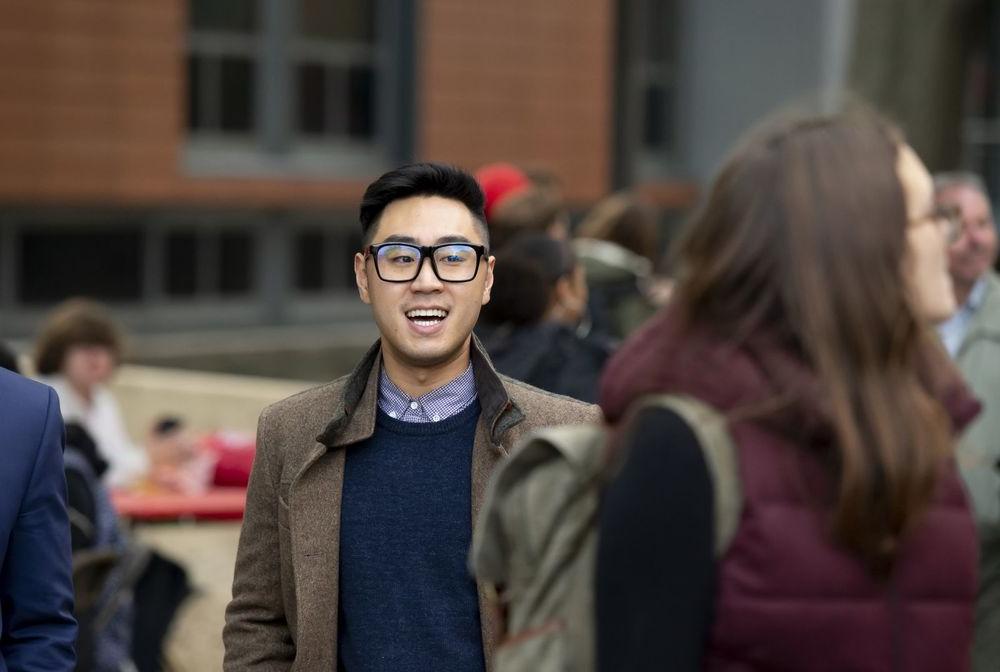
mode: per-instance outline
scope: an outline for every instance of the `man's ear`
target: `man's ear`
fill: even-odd
[[[482,305],[486,305],[490,301],[491,295],[491,290],[494,280],[494,275],[495,257],[491,256],[487,258],[486,269],[486,276],[482,299]]]
[[[354,259],[354,266],[355,278],[359,296],[364,303],[371,304],[369,293],[368,284],[368,279],[366,265],[366,256],[360,252],[355,254]]]

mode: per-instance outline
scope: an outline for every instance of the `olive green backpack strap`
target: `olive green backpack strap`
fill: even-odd
[[[713,484],[715,528],[715,556],[720,559],[725,553],[738,527],[742,505],[742,489],[736,450],[727,427],[726,418],[714,408],[699,400],[689,396],[670,394],[646,396],[635,405],[635,413],[645,408],[656,407],[666,408],[678,414],[688,425],[694,433],[701,447]]]

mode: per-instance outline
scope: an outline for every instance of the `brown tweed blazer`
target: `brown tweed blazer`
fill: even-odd
[[[370,437],[374,432],[381,358],[377,341],[352,374],[266,407],[259,419],[256,457],[252,472],[236,563],[232,599],[226,611],[224,668],[227,672],[337,670],[337,650],[340,508],[346,447]],[[472,520],[475,524],[491,471],[525,433],[542,426],[601,420],[598,407],[537,389],[498,374],[474,337],[471,356],[481,410],[473,451]],[[499,624],[484,585],[478,587],[487,671],[492,669],[492,656],[499,634]]]

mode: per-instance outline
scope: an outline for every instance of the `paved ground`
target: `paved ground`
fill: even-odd
[[[166,658],[169,672],[206,672],[221,671],[223,651],[221,635],[224,622],[224,609],[230,598],[234,563],[240,527],[240,522],[220,523],[174,523],[136,526],[134,530],[137,539],[155,548],[161,553],[174,559],[186,567],[191,581],[197,592],[185,602],[167,642]]]

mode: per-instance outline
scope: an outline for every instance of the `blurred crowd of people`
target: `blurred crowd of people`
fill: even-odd
[[[489,165],[475,173],[486,202],[471,193],[465,172],[438,164],[418,164],[391,171],[369,186],[361,206],[364,247],[354,258],[361,299],[372,305],[382,338],[350,377],[265,410],[271,470],[305,473],[304,493],[325,483],[341,495],[328,512],[295,500],[297,483],[252,486],[225,637],[229,670],[258,658],[335,662],[338,656],[368,670],[393,669],[393,661],[455,647],[447,669],[481,669],[479,652],[499,670],[570,669],[592,648],[600,670],[993,670],[1000,664],[996,570],[1000,484],[998,432],[987,429],[998,418],[995,299],[997,236],[985,189],[973,175],[931,175],[897,128],[861,104],[835,114],[779,114],[748,135],[726,162],[672,250],[673,277],[665,277],[660,224],[635,194],[611,194],[573,227],[556,179],[505,163]],[[496,535],[495,556],[472,560],[479,584],[462,583],[460,569],[426,572],[424,555],[454,559],[467,537],[421,538],[450,502],[467,512],[470,495],[447,487],[459,473],[418,463],[370,463],[393,442],[424,452],[422,421],[468,432],[441,441],[470,441],[477,393],[487,413],[472,445],[471,506],[484,497],[482,436],[516,455],[525,431],[558,423],[545,403],[578,420],[589,412],[566,398],[598,403],[611,433],[606,474],[592,474],[587,444],[564,445],[571,471],[588,477],[580,492],[607,479],[597,519],[570,520],[582,511],[576,491],[553,494],[554,467],[536,452],[538,480],[499,468],[484,511]],[[724,420],[734,458],[709,465],[698,417],[642,405],[660,394],[695,399]],[[337,602],[339,611],[316,621],[304,619],[316,596],[299,594],[285,577],[308,569],[317,556],[332,564],[331,575],[309,574]],[[281,542],[280,562],[265,557],[260,536],[292,519],[324,539],[312,559],[296,552],[295,523]],[[328,449],[355,447],[323,468],[282,450],[319,430]],[[478,589],[481,635],[449,620],[430,623],[410,599],[417,590],[449,614],[475,619]],[[414,480],[438,478],[442,496],[433,506],[406,499]],[[577,572],[574,563],[587,555],[588,525],[597,526],[593,572]],[[325,403],[344,410],[325,428],[303,422]],[[731,532],[719,548],[719,504],[735,506]],[[329,514],[343,526],[335,539],[316,526]],[[371,499],[387,488],[400,498],[395,510]],[[389,637],[383,617],[400,616],[407,627]],[[483,594],[501,602],[498,612],[483,608]],[[456,420],[432,410],[456,403]],[[594,618],[589,637],[573,622]],[[463,312],[483,304],[478,324]],[[462,327],[477,335],[463,351]],[[317,642],[316,626],[337,636]],[[560,617],[532,621],[531,611]]]
[[[555,177],[502,162],[476,171],[489,240],[468,270],[431,267],[440,286],[482,281],[486,295],[462,375],[449,382],[449,404],[464,393],[486,405],[476,357],[481,347],[497,372],[545,391],[600,406],[618,466],[602,496],[593,584],[595,666],[601,670],[785,669],[994,671],[1000,667],[1000,278],[997,274],[998,236],[988,192],[977,176],[960,172],[931,176],[900,131],[866,107],[855,106],[833,115],[779,115],[749,134],[725,163],[670,253],[654,209],[633,192],[614,193],[574,220]],[[76,596],[82,629],[78,646],[82,669],[121,670],[150,639],[136,631],[133,563],[136,550],[116,519],[110,492],[125,488],[197,493],[212,485],[218,455],[169,414],[152,424],[141,446],[130,437],[108,383],[122,359],[123,337],[107,310],[77,299],[55,309],[36,339],[29,371],[58,394],[66,430],[65,471],[74,556],[83,560]],[[283,611],[294,593],[265,533],[291,544],[287,495],[265,465],[256,472],[256,502],[248,511],[227,641],[229,660],[250,660],[257,609]],[[362,299],[373,304],[384,341],[390,332],[370,282],[423,283],[423,255],[454,242],[430,244],[398,233],[355,257]],[[723,478],[709,468],[690,422],[665,408],[640,408],[643,398],[664,393],[695,398],[724,416],[736,455],[734,471]],[[396,399],[419,414],[437,390],[397,388],[385,377],[375,393],[348,389],[338,403],[346,418],[313,427],[296,441],[337,441],[357,403],[385,409]],[[719,483],[738,483],[740,514],[723,554],[714,546]],[[388,278],[378,246],[407,246],[417,263]],[[449,316],[448,309],[421,309],[407,318],[428,333]],[[452,423],[471,437],[480,408],[466,400]],[[342,547],[364,531],[363,516],[338,522]],[[342,608],[372,617],[358,593],[342,592]],[[477,197],[415,190],[458,203],[476,215]],[[369,242],[393,196],[385,198],[363,228]],[[485,625],[471,633],[489,657],[495,632]],[[287,622],[276,645],[283,656],[296,656]],[[169,602],[188,589],[180,576],[156,599]],[[394,414],[376,421],[402,437],[410,429]],[[339,639],[353,656],[364,648],[356,630]],[[510,644],[535,646],[532,633],[507,632]],[[363,487],[341,474],[338,487],[358,498]],[[567,405],[565,413],[597,414],[595,406]],[[0,365],[17,371],[18,359],[4,350]],[[346,547],[339,562],[362,561]],[[476,251],[464,233],[457,245]],[[447,176],[460,186],[464,172]]]
[[[140,439],[130,436],[119,404],[109,386],[122,361],[126,345],[125,335],[108,308],[91,300],[70,299],[54,309],[42,325],[29,356],[20,358],[5,345],[0,352],[0,365],[11,370],[24,373],[53,388],[58,395],[62,415],[73,440],[68,442],[76,448],[89,447],[85,452],[102,484],[112,490],[165,490],[186,493],[200,493],[213,485],[216,465],[220,452],[210,436],[197,436],[187,426],[183,418],[166,412],[154,421]],[[248,475],[248,464],[243,483]]]
[[[166,414],[153,422],[140,443],[130,436],[119,404],[109,385],[122,361],[125,348],[125,336],[108,308],[89,300],[71,299],[55,308],[42,325],[29,356],[20,358],[9,348],[0,346],[0,366],[16,373],[29,373],[57,393],[65,430],[64,469],[79,634],[76,642],[78,669],[95,672],[160,669],[162,646],[174,615],[190,589],[183,566],[134,541],[113,505],[113,492],[200,494],[218,482],[218,468],[223,466],[223,485],[246,486],[253,446],[241,446],[238,469],[233,474],[233,461],[215,434],[196,436],[180,417]]]
[[[490,301],[484,306],[476,332],[500,372],[539,388],[590,402],[597,402],[597,385],[602,368],[615,347],[669,298],[671,282],[661,271],[664,254],[661,226],[653,208],[634,194],[624,192],[611,195],[589,211],[571,235],[570,214],[556,180],[550,175],[528,173],[506,162],[485,166],[475,173],[485,195],[491,248],[498,259]]]
[[[607,422],[627,433],[625,465],[604,499],[597,577],[597,650],[602,670],[699,669],[748,664],[747,669],[862,669],[993,670],[1000,666],[1000,294],[997,230],[987,190],[976,174],[948,173],[931,178],[900,132],[871,112],[857,110],[838,116],[772,120],[748,136],[727,162],[672,252],[677,283],[656,273],[663,267],[657,222],[636,196],[617,193],[591,209],[569,239],[557,191],[502,163],[478,172],[489,202],[491,239],[498,241],[495,291],[476,330],[500,371],[539,387],[601,404]],[[697,441],[669,411],[650,409],[636,419],[628,411],[654,392],[692,395],[724,413],[736,441],[743,501],[738,536],[720,563],[714,563],[711,532],[712,480],[699,475]],[[820,527],[798,516],[819,504],[830,516]],[[824,664],[817,667],[814,632],[823,632]],[[888,613],[878,606],[888,592],[896,597]],[[856,616],[838,605],[842,599],[858,603]],[[774,479],[768,470],[787,470],[791,479]],[[814,495],[794,492],[799,479]]]

